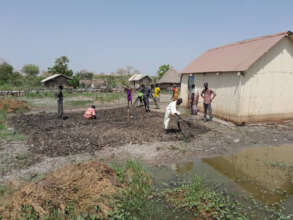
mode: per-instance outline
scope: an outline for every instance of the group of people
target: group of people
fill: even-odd
[[[193,115],[197,115],[199,98],[201,96],[203,99],[204,117],[204,121],[211,120],[212,120],[212,109],[211,104],[212,102],[216,96],[216,94],[213,90],[209,89],[208,84],[206,81],[204,84],[204,88],[201,93],[200,95],[198,91],[193,83],[191,90],[190,102],[191,114]],[[164,127],[166,132],[168,132],[168,127],[170,120],[170,116],[175,116],[180,119],[180,114],[179,110],[178,112],[176,107],[180,105],[182,103],[182,99],[180,97],[178,100],[178,89],[176,92],[176,88],[174,89],[173,90],[173,101],[167,106],[164,119]],[[177,125],[179,130],[180,130],[180,124],[178,120],[177,121]],[[207,111],[209,114],[209,119],[207,119]]]
[[[140,104],[140,105],[144,104],[145,110],[146,112],[150,112],[150,108],[149,99],[152,98],[156,106],[156,109],[159,109],[159,102],[160,88],[157,84],[155,85],[152,84],[151,87],[145,86],[143,83],[140,88],[138,90],[138,96],[135,101],[134,104],[136,105],[139,100]],[[132,89],[129,87],[124,87],[126,94],[127,94],[128,106],[132,105]]]
[[[208,87],[208,83],[206,81],[204,84],[204,88],[200,94],[193,83],[191,90],[190,102],[191,114],[196,116],[198,111],[197,105],[198,106],[199,99],[200,95],[203,99],[204,117],[204,121],[212,120],[212,109],[211,104],[215,97],[216,97],[216,93]],[[138,97],[136,98],[135,103],[139,101],[144,104],[146,112],[150,112],[149,98],[153,98],[155,104],[157,109],[159,109],[159,101],[160,89],[158,85],[151,85],[151,87],[148,87],[143,84],[138,91]],[[167,132],[170,120],[170,116],[174,115],[180,118],[180,112],[175,108],[182,103],[182,98],[179,98],[179,91],[175,84],[172,90],[172,102],[167,106],[164,119],[164,127]],[[62,91],[64,86],[60,86],[57,95],[56,93],[57,98],[58,108],[58,118],[63,118],[63,95]],[[84,112],[84,117],[87,119],[96,119],[96,110],[94,105],[92,105]],[[128,87],[124,87],[125,91],[127,95],[128,107],[132,104],[132,89]],[[209,112],[209,119],[207,119],[207,112]],[[178,128],[180,129],[180,125],[177,119],[178,124]]]

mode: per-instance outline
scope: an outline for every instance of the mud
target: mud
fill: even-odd
[[[92,153],[105,147],[115,147],[127,144],[141,144],[153,142],[181,141],[186,139],[180,132],[176,132],[176,127],[175,120],[171,120],[170,127],[173,131],[165,135],[163,127],[163,113],[155,112],[146,113],[143,109],[132,108],[131,111],[130,121],[128,118],[127,108],[118,108],[114,109],[102,110],[97,111],[97,120],[87,120],[83,118],[83,112],[66,113],[66,120],[58,120],[55,113],[42,113],[26,115],[24,114],[13,117],[10,121],[11,125],[18,131],[28,136],[27,143],[29,151],[36,154],[45,155],[49,157],[64,156],[88,152]],[[188,133],[194,138],[209,131],[209,129],[194,122]],[[184,125],[182,129],[187,129]]]

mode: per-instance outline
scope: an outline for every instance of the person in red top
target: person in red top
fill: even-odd
[[[87,109],[84,115],[85,118],[88,119],[96,119],[96,112],[95,105],[93,105]]]
[[[203,98],[204,110],[204,120],[207,121],[207,111],[209,111],[209,120],[212,120],[212,109],[211,104],[213,100],[216,96],[216,93],[212,90],[208,88],[208,84],[206,81],[204,84],[204,88],[201,93],[201,97]]]

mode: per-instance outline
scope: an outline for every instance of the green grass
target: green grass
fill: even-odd
[[[71,100],[69,101],[65,101],[65,105],[66,104],[76,107],[81,107],[88,106],[93,103],[91,100]]]
[[[3,111],[0,111],[0,139],[2,139],[8,142],[17,141],[19,141],[24,140],[24,136],[20,134],[19,134],[12,129],[9,129],[7,126],[7,114],[5,110],[1,110]]]
[[[126,97],[124,93],[99,93],[97,94],[96,95],[96,101],[103,102],[112,102],[116,100],[118,100],[122,98],[125,98],[126,101]]]

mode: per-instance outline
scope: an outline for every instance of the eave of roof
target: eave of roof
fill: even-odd
[[[61,76],[68,79],[68,80],[72,80],[73,79],[65,75],[61,74],[55,74],[53,75],[48,77],[42,80],[41,82],[44,83],[53,79],[57,78]]]
[[[188,65],[180,72],[183,74],[203,73],[222,72],[245,72],[256,62],[273,47],[281,40],[285,37],[293,35],[291,31],[287,31],[281,33],[255,38],[234,43],[220,47],[208,50]]]

